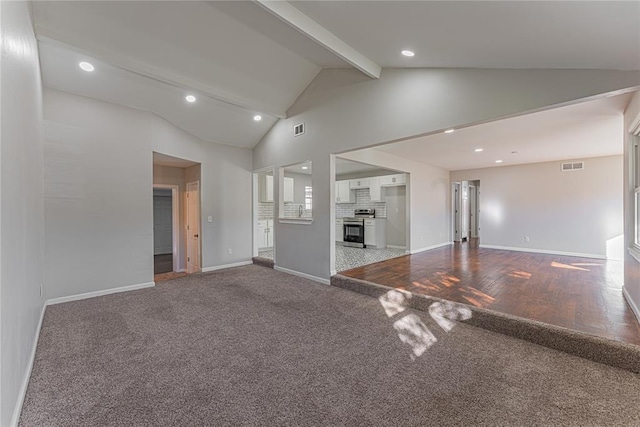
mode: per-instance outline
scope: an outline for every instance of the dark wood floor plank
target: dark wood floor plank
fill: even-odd
[[[397,258],[342,272],[343,275],[397,288],[523,317],[572,329],[595,335],[640,345],[640,325],[622,295],[623,273],[623,262],[480,248],[476,240]]]

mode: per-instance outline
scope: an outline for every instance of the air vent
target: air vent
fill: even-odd
[[[584,168],[584,162],[573,162],[571,163],[562,163],[561,171],[568,171],[583,170]]]
[[[304,123],[301,123],[294,126],[294,136],[299,136],[305,133],[305,127]]]

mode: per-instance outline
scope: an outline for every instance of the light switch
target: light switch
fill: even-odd
[[[213,219],[212,216],[208,216],[207,220],[210,224],[211,223]]]

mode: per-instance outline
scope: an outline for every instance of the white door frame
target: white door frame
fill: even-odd
[[[178,257],[179,253],[179,185],[173,185],[153,184],[153,188],[164,189],[172,189],[172,250],[173,270],[174,272],[178,271],[179,267]]]
[[[260,200],[259,174],[268,172],[272,172],[274,175],[274,199],[275,197],[275,166],[267,166],[253,171],[253,238],[253,248],[252,252],[254,257],[259,256],[258,239],[257,235],[258,233],[258,220],[259,216],[258,207]],[[274,264],[275,262],[276,251],[275,238],[276,217],[275,206],[275,199],[272,212],[273,222],[272,239],[273,243],[272,251],[273,250]]]
[[[460,230],[461,226],[460,221],[460,212],[456,213],[456,203],[459,211],[461,208],[460,198],[461,198],[461,182],[453,182],[451,191],[452,197],[452,222],[451,220],[452,227],[451,231],[452,235],[452,242],[461,241],[456,239],[460,234]],[[456,236],[456,228],[459,232]]]
[[[197,258],[198,262],[196,271],[189,271],[189,263],[188,259],[189,255],[189,235],[190,230],[187,230],[187,238],[185,244],[186,245],[185,250],[186,254],[185,258],[186,262],[186,269],[188,273],[198,272],[202,271],[202,248],[201,244],[202,240],[202,219],[201,212],[202,210],[200,196],[201,195],[200,180],[185,183],[185,225],[189,226],[189,200],[187,200],[189,191],[188,190],[190,185],[197,184],[198,192],[197,196],[198,200],[197,222],[198,224]]]

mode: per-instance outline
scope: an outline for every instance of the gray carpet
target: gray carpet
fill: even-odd
[[[227,425],[427,425],[449,426],[488,425],[618,426],[640,425],[637,401],[640,389],[639,375],[461,323],[450,322],[446,318],[463,318],[467,314],[443,306],[429,313],[404,309],[395,304],[392,295],[385,301],[317,283],[255,265],[171,280],[147,289],[52,306],[46,312],[32,374],[20,422],[22,426],[60,426],[147,425],[170,426]]]

